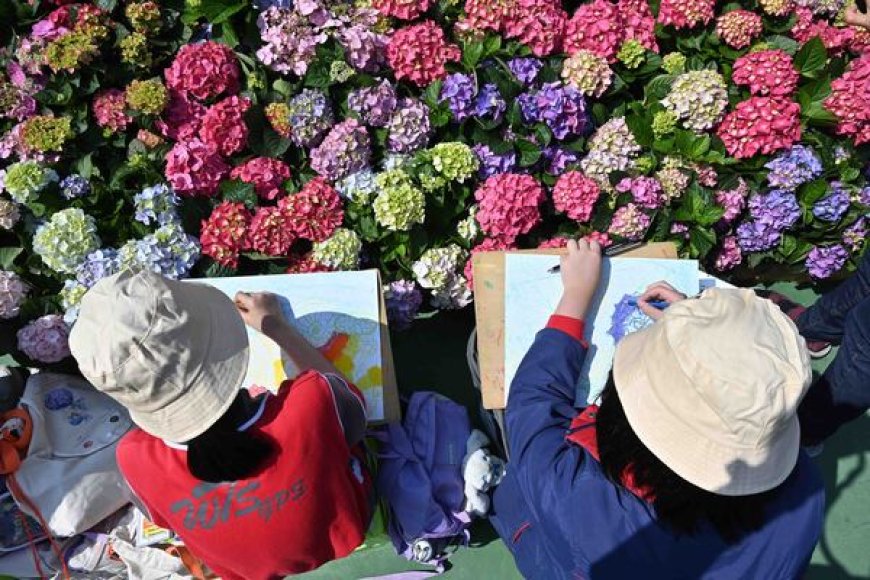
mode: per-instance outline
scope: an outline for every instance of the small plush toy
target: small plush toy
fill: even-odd
[[[467,453],[463,461],[463,476],[465,483],[466,506],[465,511],[472,515],[482,517],[486,516],[490,506],[490,498],[487,492],[501,482],[505,473],[505,461],[491,454],[487,448],[490,441],[484,433],[478,430],[473,430],[466,444]]]

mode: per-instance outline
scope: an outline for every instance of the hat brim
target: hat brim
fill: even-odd
[[[163,408],[145,413],[136,413],[131,410],[131,419],[143,430],[157,437],[179,443],[191,440],[204,432],[223,416],[235,399],[247,372],[249,361],[249,346],[245,324],[231,299],[212,286],[195,282],[166,281],[174,287],[173,292],[203,329],[202,337],[209,345],[197,375],[190,377],[181,395]]]
[[[646,351],[649,344],[657,340],[665,340],[664,336],[656,336],[655,325],[625,337],[617,346],[613,365],[614,381],[629,424],[642,442],[653,454],[680,477],[700,488],[720,495],[739,496],[764,492],[777,487],[791,474],[797,461],[800,443],[800,431],[798,419],[794,416],[762,446],[736,448],[700,435],[698,430],[674,413],[664,397],[681,397],[681,387],[690,388],[687,377],[660,376],[665,365],[655,364],[655,357]],[[673,388],[662,388],[668,384]]]

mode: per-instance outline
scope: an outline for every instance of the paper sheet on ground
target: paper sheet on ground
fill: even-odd
[[[362,391],[366,398],[369,420],[376,421],[384,418],[382,366],[379,309],[380,290],[376,270],[366,271],[218,278],[196,280],[214,286],[232,298],[239,291],[266,291],[281,295],[285,317],[346,376]],[[243,386],[259,386],[275,391],[284,379],[295,377],[299,372],[272,340],[249,328],[248,332],[251,356],[247,375]]]
[[[614,312],[626,296],[639,296],[649,284],[665,279],[677,289],[689,295],[695,295],[699,289],[699,273],[697,260],[683,260],[629,258],[604,259],[600,287],[586,320],[586,339],[590,345],[578,390],[578,405],[593,401],[604,387],[610,369],[615,348],[614,331]],[[546,270],[559,263],[559,256],[516,254],[507,254],[505,268],[505,403],[509,394],[510,386],[521,360],[533,342],[536,332],[545,326],[549,317],[553,313],[562,293],[561,277],[557,274],[549,274]],[[627,333],[650,322],[640,311],[623,304],[619,311],[624,313],[617,322],[618,331]]]

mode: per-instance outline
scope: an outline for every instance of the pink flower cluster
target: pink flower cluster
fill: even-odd
[[[203,105],[192,99],[187,94],[176,91],[169,91],[169,102],[163,112],[162,118],[155,123],[156,127],[164,137],[175,140],[186,140],[195,137],[199,132],[202,122],[202,118],[205,114],[207,109]]]
[[[483,252],[504,251],[517,249],[515,244],[499,238],[487,238],[471,249],[469,258],[464,268],[464,275],[467,281],[469,289],[473,291],[473,256],[478,253]]]
[[[97,94],[94,98],[92,105],[93,111],[96,121],[99,126],[112,132],[123,131],[133,119],[125,113],[126,103],[125,95],[124,91],[117,89],[107,89]]]
[[[657,22],[663,25],[673,25],[676,29],[687,28],[692,28],[700,24],[707,25],[715,16],[715,0],[661,0]]]
[[[54,363],[58,362],[71,355],[68,342],[69,330],[62,316],[54,314],[43,316],[34,320],[21,329],[17,333],[18,348],[28,357],[35,361],[46,363]]]
[[[815,20],[812,12],[809,8],[800,7],[795,10],[797,21],[791,29],[791,36],[800,43],[804,43],[815,37],[819,37],[830,54],[834,56],[840,56],[851,45],[855,32],[855,28],[839,28],[832,25],[827,20]]]
[[[786,99],[767,97],[753,97],[736,105],[735,109],[727,114],[717,130],[717,134],[723,142],[729,154],[738,159],[750,158],[760,153],[766,155],[782,149],[788,148],[800,139],[801,134],[800,117],[800,105]]]
[[[870,53],[866,53],[861,57],[851,62],[843,75],[831,83],[832,93],[824,102],[824,107],[838,118],[837,134],[851,136],[857,146],[870,142]]]
[[[785,51],[778,49],[769,49],[750,53],[740,57],[735,61],[732,73],[732,80],[735,84],[747,86],[753,95],[791,96],[797,86],[799,75],[793,64],[791,57]]]
[[[293,243],[296,239],[295,233],[288,223],[287,216],[282,207],[268,206],[257,207],[248,230],[247,243],[249,248],[257,252],[272,256],[283,256],[288,254]]]
[[[488,30],[500,32],[507,37],[516,39],[530,48],[536,56],[546,56],[558,50],[562,44],[562,37],[568,16],[561,6],[561,2],[550,0],[466,0],[465,8],[466,17],[456,25],[460,34],[466,32],[477,33]]]
[[[225,201],[215,207],[208,219],[202,221],[200,239],[203,254],[210,257],[221,265],[234,268],[238,266],[239,253],[247,246],[247,232],[252,218],[251,214],[241,202],[233,202]]]
[[[738,217],[745,207],[747,198],[749,193],[749,188],[746,182],[742,178],[738,178],[738,184],[734,189],[728,190],[720,190],[715,193],[715,202],[726,210],[721,218],[726,222],[731,222]]]
[[[373,0],[371,5],[384,15],[393,17],[402,20],[412,20],[418,18],[429,9],[432,3],[431,0]]]
[[[567,215],[570,219],[580,222],[588,222],[591,218],[594,206],[600,195],[600,189],[597,182],[578,171],[569,171],[559,177],[552,191],[552,197],[556,210]]]
[[[634,241],[642,239],[650,225],[651,219],[647,214],[643,213],[639,207],[633,203],[629,203],[617,209],[613,216],[608,232],[610,234],[622,237],[629,241]]]
[[[319,262],[309,253],[308,254],[302,255],[291,256],[289,264],[285,272],[289,274],[307,273],[329,272],[334,270],[330,267]]]
[[[226,45],[211,41],[201,43],[187,44],[180,49],[172,63],[165,71],[165,75],[167,87],[182,92],[187,92],[202,101],[224,93],[233,94],[238,92],[240,73],[233,51]]]
[[[476,190],[475,195],[479,207],[476,218],[483,232],[494,238],[498,238],[507,243],[513,243],[519,235],[527,233],[541,221],[539,206],[545,199],[544,189],[531,175],[504,173],[490,177]]]
[[[221,181],[229,172],[230,168],[217,151],[197,138],[186,141],[178,141],[167,154],[166,159],[165,175],[175,192],[183,196],[212,196],[217,193]]]
[[[232,170],[229,177],[253,184],[257,195],[263,199],[272,200],[281,195],[283,183],[292,176],[289,166],[281,160],[265,157],[255,157],[238,166]]]
[[[321,242],[329,238],[342,223],[344,217],[341,200],[337,191],[323,177],[316,177],[306,183],[298,193],[280,200],[277,205],[286,216],[287,224],[295,233],[299,237],[314,242]]]
[[[566,25],[564,47],[567,54],[573,54],[581,50],[586,50],[606,59],[611,63],[615,62],[620,46],[627,40],[636,40],[648,50],[657,51],[658,47],[654,35],[654,19],[647,3],[643,0],[621,0],[617,5],[607,0],[594,0],[590,3],[581,5]]]
[[[418,86],[426,86],[436,80],[444,78],[447,74],[445,63],[452,61],[460,61],[461,51],[456,45],[447,43],[443,30],[434,21],[428,20],[418,24],[400,29],[393,33],[387,51],[388,64],[394,71],[397,80],[407,79]]]
[[[736,49],[741,49],[749,46],[754,39],[761,35],[763,28],[763,23],[760,15],[748,10],[733,10],[722,15],[717,19],[716,30],[718,36],[729,46]]]
[[[633,178],[623,178],[615,187],[616,191],[622,193],[631,192],[634,202],[643,207],[649,209],[656,209],[662,206],[669,199],[657,178],[640,176]]]
[[[719,271],[725,271],[730,270],[742,263],[743,259],[742,253],[736,236],[729,236],[723,239],[722,247],[715,261],[714,267]]]
[[[212,105],[202,117],[202,124],[199,133],[201,140],[207,145],[225,156],[229,156],[242,150],[245,146],[248,135],[248,130],[243,117],[252,104],[249,98],[232,95]]]

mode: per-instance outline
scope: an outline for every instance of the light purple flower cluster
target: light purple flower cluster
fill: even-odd
[[[371,157],[371,149],[369,136],[365,127],[355,119],[350,118],[334,126],[319,146],[311,150],[311,166],[318,174],[333,182],[368,167]]]
[[[783,190],[773,190],[765,194],[756,194],[751,197],[748,204],[750,215],[752,219],[740,225],[737,229],[738,242],[742,250],[746,252],[757,252],[769,249],[778,244],[784,231],[795,223],[801,215],[800,207],[794,194]]]
[[[477,91],[475,79],[470,75],[462,73],[455,73],[446,77],[442,86],[440,97],[441,102],[447,101],[452,114],[456,121],[460,122],[472,116],[497,120],[501,118],[507,106],[496,85],[491,83],[485,85]]]
[[[429,140],[431,129],[429,118],[429,109],[425,104],[418,100],[410,98],[403,98],[398,102],[398,107],[392,116],[388,125],[389,132],[388,139],[388,147],[390,151],[401,153],[410,153],[426,146]]]
[[[811,147],[803,145],[795,145],[789,150],[780,154],[764,165],[769,171],[767,178],[771,188],[794,190],[802,184],[812,180],[821,175],[823,168],[820,160]]]
[[[488,145],[482,144],[477,144],[472,148],[480,163],[479,174],[482,179],[484,179],[498,174],[515,172],[517,165],[517,156],[512,150],[502,154],[495,153]]]
[[[857,196],[857,202],[865,206],[870,207],[870,185],[860,190]],[[867,178],[870,179],[870,177]]]
[[[60,315],[53,314],[43,316],[34,320],[17,332],[18,348],[27,356],[33,360],[44,363],[54,363],[59,362],[71,354],[68,341],[69,335],[68,326]]]
[[[80,175],[72,174],[63,179],[59,184],[63,197],[69,200],[85,196],[89,194],[91,190],[90,184],[87,179]]]
[[[507,107],[506,103],[495,84],[490,83],[482,86],[475,100],[475,106],[474,113],[477,117],[495,120],[499,120],[505,111]]]
[[[661,185],[657,179],[650,177],[639,176],[634,178],[623,178],[615,187],[616,191],[622,193],[631,192],[634,201],[639,205],[648,209],[656,209],[662,206],[667,199]]]
[[[338,36],[339,42],[345,50],[346,57],[350,65],[360,71],[372,73],[381,69],[386,63],[386,55],[389,39],[386,35],[377,33],[365,24],[355,24],[343,29]]]
[[[537,58],[528,57],[524,58],[514,58],[507,63],[511,72],[519,82],[527,86],[532,84],[543,67],[543,62]]]
[[[571,166],[579,163],[580,159],[580,155],[573,151],[554,146],[548,146],[542,152],[542,159],[549,164],[546,171],[553,175],[560,175],[566,172]]]
[[[850,202],[850,196],[848,191],[841,182],[834,181],[830,184],[832,191],[830,194],[819,200],[813,206],[812,211],[815,217],[821,220],[831,222],[839,221],[849,208]]]
[[[314,27],[307,16],[293,8],[273,7],[264,10],[258,17],[257,24],[264,44],[256,53],[259,60],[268,67],[279,73],[292,73],[298,76],[303,76],[316,55],[317,46],[327,41],[329,37],[325,32]]]
[[[840,244],[836,244],[831,246],[817,246],[812,249],[807,256],[805,263],[807,269],[811,276],[817,279],[824,279],[828,278],[840,270],[845,264],[848,259],[849,254],[846,248]]]
[[[563,85],[559,83],[549,83],[543,85],[539,90],[522,94],[518,98],[525,121],[531,123],[544,122],[550,129],[556,138],[561,140],[586,134],[590,126],[590,120],[587,112],[585,99],[582,93],[574,87]]]
[[[404,330],[410,327],[417,314],[422,303],[422,294],[414,281],[399,280],[390,283],[384,289],[388,320],[391,326],[397,330]]]
[[[359,115],[363,122],[373,127],[386,127],[397,105],[397,97],[395,89],[388,81],[384,80],[378,85],[354,90],[348,97],[348,105],[349,109]]]
[[[298,146],[309,147],[317,145],[322,138],[334,123],[333,113],[326,95],[321,91],[309,89],[305,89],[288,102],[289,112],[289,121],[292,128],[292,139]]]
[[[120,269],[120,262],[117,250],[110,248],[103,248],[105,249],[96,250],[87,255],[84,260],[76,269],[75,276],[77,281],[88,289],[94,286],[99,280],[117,273]]]
[[[854,252],[861,248],[868,233],[867,221],[865,217],[862,217],[857,220],[844,231],[843,242],[846,246]]]

